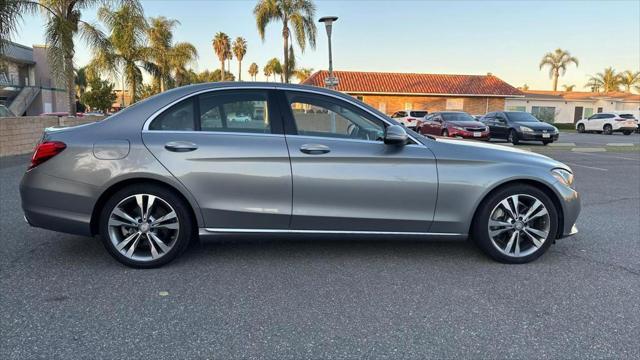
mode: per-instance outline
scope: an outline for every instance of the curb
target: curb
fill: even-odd
[[[632,143],[607,143],[606,146],[615,147],[622,147],[629,146],[633,147],[635,145]]]
[[[592,152],[604,152],[608,151],[604,148],[591,148],[585,147],[583,148],[572,148],[571,151],[574,152],[583,152],[587,153]]]

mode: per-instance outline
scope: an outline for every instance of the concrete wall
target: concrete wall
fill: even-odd
[[[59,117],[42,117],[38,116],[32,117],[22,117],[0,118],[0,157],[12,155],[27,154],[32,152],[36,144],[41,138],[45,128],[55,126],[68,127],[97,121],[103,119],[103,117],[81,117],[77,118]]]
[[[612,100],[581,100],[577,101],[530,99],[506,99],[505,106],[507,110],[515,110],[514,107],[523,107],[524,110],[531,113],[534,106],[551,107],[555,108],[555,123],[574,123],[575,107],[583,107],[583,115],[588,114],[587,110],[589,109],[589,113],[597,113],[599,108],[602,108],[602,112],[611,112],[616,111],[629,110],[634,114],[633,110],[640,110],[640,102],[623,102]]]

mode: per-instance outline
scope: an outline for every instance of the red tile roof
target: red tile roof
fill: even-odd
[[[626,101],[640,101],[640,95],[617,91],[611,92],[588,92],[570,91],[571,92],[562,91],[529,90],[524,91],[524,93],[527,98],[535,98],[540,95],[545,96],[555,96],[567,100],[595,99],[600,98],[614,99]]]
[[[457,75],[435,74],[400,73],[367,72],[345,71],[334,71],[334,75],[340,80],[337,90],[349,93],[377,94],[443,95],[497,96],[524,96],[522,92],[493,75]],[[303,84],[324,87],[324,81],[328,75],[328,71],[322,70],[311,75]]]

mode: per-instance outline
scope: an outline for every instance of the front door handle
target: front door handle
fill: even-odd
[[[300,151],[304,153],[313,155],[324,154],[329,153],[330,151],[329,147],[326,146],[321,144],[305,144],[300,147]]]
[[[166,143],[164,147],[169,151],[176,152],[187,152],[196,150],[199,147],[195,144],[190,142],[184,141],[172,141],[167,143]]]

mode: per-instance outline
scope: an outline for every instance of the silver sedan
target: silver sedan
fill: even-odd
[[[523,263],[537,259],[556,239],[572,235],[580,209],[579,194],[574,190],[571,168],[542,155],[494,145],[461,140],[424,137],[408,130],[385,115],[348,95],[320,88],[270,83],[221,83],[186,86],[157,95],[97,123],[70,128],[47,130],[33,155],[32,162],[22,180],[20,189],[25,217],[31,226],[101,238],[107,250],[119,261],[133,267],[156,267],[175,259],[191,241],[226,234],[311,237],[410,238],[461,240],[470,236],[483,252],[500,262]]]

